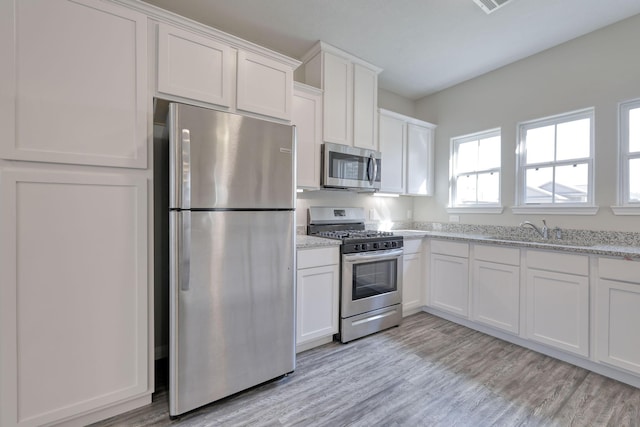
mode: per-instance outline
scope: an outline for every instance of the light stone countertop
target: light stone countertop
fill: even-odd
[[[588,244],[563,240],[536,241],[528,240],[519,240],[505,236],[497,237],[479,234],[474,234],[434,231],[417,230],[392,230],[395,234],[403,236],[406,239],[416,239],[426,237],[436,238],[449,240],[505,246],[539,249],[552,250],[564,252],[610,256],[615,257],[632,258],[640,260],[640,247],[634,246],[623,246],[600,244]]]
[[[413,239],[420,239],[426,237],[465,242],[524,248],[551,250],[562,252],[617,257],[640,260],[640,247],[632,246],[597,244],[592,244],[562,240],[537,241],[531,240],[520,240],[506,236],[494,236],[479,234],[421,230],[391,230],[396,234],[408,240]],[[296,239],[297,249],[333,246],[338,246],[342,243],[338,240],[317,237],[301,234],[297,234]]]
[[[296,234],[296,245],[297,249],[312,248],[321,247],[340,246],[341,242],[340,240],[323,238],[319,237],[306,235],[302,234]]]

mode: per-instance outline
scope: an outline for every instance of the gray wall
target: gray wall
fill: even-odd
[[[416,111],[415,106],[415,102],[389,91],[382,89],[378,89],[378,106],[381,108],[412,117],[415,117]]]
[[[540,221],[544,216],[551,226],[600,230],[640,231],[640,216],[614,216],[609,207],[617,204],[617,110],[619,102],[640,97],[640,14],[631,18],[584,36],[438,93],[416,101],[416,117],[438,124],[436,131],[436,193],[434,197],[414,199],[414,220],[448,222],[449,216],[445,209],[448,203],[449,160],[450,138],[457,136],[498,127],[502,127],[502,202],[505,207],[504,214],[460,215],[460,222],[482,224],[515,225],[526,219]],[[514,215],[509,208],[514,205],[516,172],[515,159],[517,122],[524,121],[576,110],[595,106],[595,203],[601,207],[596,216],[536,215]]]

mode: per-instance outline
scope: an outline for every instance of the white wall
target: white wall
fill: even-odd
[[[502,215],[460,215],[460,222],[481,224],[516,225],[527,218],[538,222],[545,216],[550,226],[603,230],[640,231],[640,216],[614,216],[609,207],[617,204],[617,110],[619,102],[640,97],[640,14],[636,16],[579,38],[420,100],[415,103],[417,117],[436,124],[436,195],[431,198],[416,198],[414,205],[414,220],[447,222],[449,217],[445,209],[448,203],[449,160],[450,138],[457,136],[498,127],[502,128],[502,202],[506,209]],[[549,116],[588,107],[595,107],[595,203],[601,207],[596,216],[532,215],[513,215],[509,208],[515,204],[515,169],[516,131],[518,122]]]
[[[413,206],[413,197],[386,198],[380,197],[374,197],[368,194],[361,194],[348,191],[338,191],[323,190],[299,193],[297,199],[296,214],[297,226],[307,225],[307,209],[311,206],[359,207],[363,207],[368,221],[404,222],[413,220],[411,218],[407,219],[408,216],[412,216]],[[370,215],[372,209],[373,211],[373,216]]]

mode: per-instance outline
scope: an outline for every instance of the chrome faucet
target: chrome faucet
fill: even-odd
[[[521,223],[520,222],[520,227],[529,226],[535,230],[543,239],[548,240],[549,236],[549,231],[545,219],[542,220],[543,224],[543,225],[541,229],[536,226],[536,225],[529,221],[525,221]]]

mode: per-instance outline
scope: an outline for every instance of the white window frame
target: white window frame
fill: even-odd
[[[599,209],[594,203],[595,182],[594,177],[595,131],[595,109],[592,107],[519,123],[517,127],[517,150],[516,173],[517,178],[516,197],[516,205],[512,209],[513,214],[540,214],[595,215]],[[555,160],[550,162],[538,163],[533,166],[526,164],[526,142],[525,137],[527,130],[552,125],[556,125],[586,118],[590,119],[590,153],[589,157],[578,158],[559,161]],[[526,170],[532,167],[554,167],[574,164],[587,164],[588,170],[588,193],[586,202],[570,203],[525,203],[526,197]]]
[[[619,159],[618,194],[618,206],[612,206],[611,208],[615,215],[640,215],[640,202],[632,201],[629,200],[629,182],[630,178],[629,161],[632,159],[640,158],[640,153],[629,154],[629,130],[630,126],[629,119],[629,111],[640,107],[640,98],[631,100],[622,102],[618,104],[618,143]]]
[[[451,138],[450,143],[450,184],[449,188],[450,192],[449,206],[447,208],[447,212],[452,214],[461,213],[476,213],[499,214],[503,212],[503,207],[501,203],[502,191],[501,193],[502,174],[501,161],[499,167],[488,169],[478,169],[472,172],[477,175],[483,173],[494,173],[496,172],[500,174],[498,193],[498,202],[489,204],[485,203],[458,205],[455,204],[456,196],[457,175],[465,174],[456,172],[456,161],[458,153],[458,148],[460,144],[471,141],[489,138],[497,136],[501,138],[501,128],[496,128]],[[499,143],[502,149],[502,138]]]

